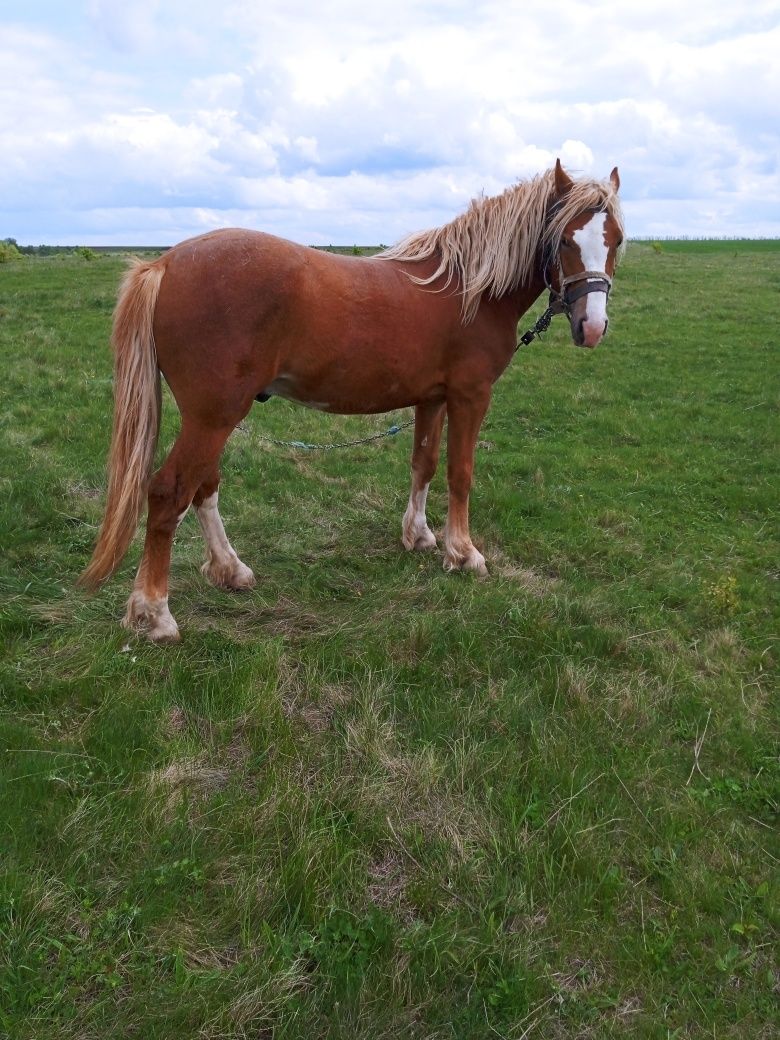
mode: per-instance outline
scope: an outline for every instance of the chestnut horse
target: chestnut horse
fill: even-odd
[[[415,406],[411,493],[402,526],[402,544],[409,550],[433,549],[437,541],[426,520],[426,496],[437,465],[443,422],[447,417],[449,503],[444,536],[444,568],[486,574],[485,562],[469,534],[468,505],[476,440],[496,382],[516,352],[517,321],[547,286],[568,315],[575,344],[594,348],[607,330],[606,304],[622,235],[617,168],[607,181],[570,179],[557,161],[555,168],[492,197],[474,200],[466,212],[440,228],[415,234],[375,258],[361,259],[333,255],[250,230],[218,230],[181,243],[152,262],[135,261],[123,280],[114,317],[114,418],[106,510],[93,556],[80,581],[93,589],[114,572],[126,552],[148,497],[145,546],[123,623],[157,640],[177,640],[178,627],[168,607],[168,578],[174,532],[193,504],[206,542],[205,576],[218,586],[239,590],[253,586],[255,577],[230,545],[218,509],[219,463],[227,439],[257,400],[274,394],[324,411],[342,414],[375,413]],[[165,377],[181,413],[181,430],[161,469],[151,475],[160,419],[160,372]]]

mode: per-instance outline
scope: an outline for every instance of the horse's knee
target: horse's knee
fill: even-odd
[[[429,485],[435,475],[437,464],[437,460],[429,459],[415,461],[412,467],[413,480],[416,487],[423,487]]]
[[[185,490],[178,479],[170,475],[158,473],[151,481],[147,496],[148,506],[147,527],[161,533],[173,534],[192,501],[192,495]]]

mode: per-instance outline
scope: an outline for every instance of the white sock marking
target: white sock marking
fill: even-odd
[[[206,543],[208,555],[212,563],[225,563],[238,558],[227,537],[218,509],[218,492],[215,492],[203,501],[200,506],[196,507],[196,512]]]

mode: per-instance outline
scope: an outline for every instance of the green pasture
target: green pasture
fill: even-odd
[[[122,258],[82,255],[14,259],[0,267],[0,1034],[33,1040],[107,1037],[392,1040],[763,1038],[778,1036],[778,741],[777,666],[778,330],[780,259],[778,243],[725,242],[706,250],[695,243],[632,243],[615,281],[609,338],[595,351],[575,350],[560,318],[544,341],[520,351],[498,386],[478,446],[471,528],[493,574],[487,581],[442,572],[440,556],[403,553],[399,527],[408,492],[409,431],[366,446],[322,454],[275,447],[262,438],[339,442],[383,430],[407,416],[328,417],[274,400],[256,406],[225,452],[221,506],[231,540],[259,578],[255,591],[231,596],[204,583],[198,524],[188,517],[175,542],[170,603],[184,637],[176,647],[154,647],[117,627],[138,557],[138,540],[116,578],[93,598],[73,588],[91,550],[101,510],[111,410],[110,319]],[[446,504],[443,465],[429,497],[432,525],[440,530]],[[174,437],[177,414],[166,397],[161,451]]]

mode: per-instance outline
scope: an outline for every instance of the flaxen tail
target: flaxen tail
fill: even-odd
[[[112,342],[114,357],[114,410],[113,431],[108,463],[108,487],[105,513],[91,561],[79,579],[81,585],[94,589],[111,575],[119,565],[134,535],[145,501],[159,430],[161,403],[161,385],[153,334],[153,316],[164,269],[162,264],[135,260],[123,279],[114,315]]]

